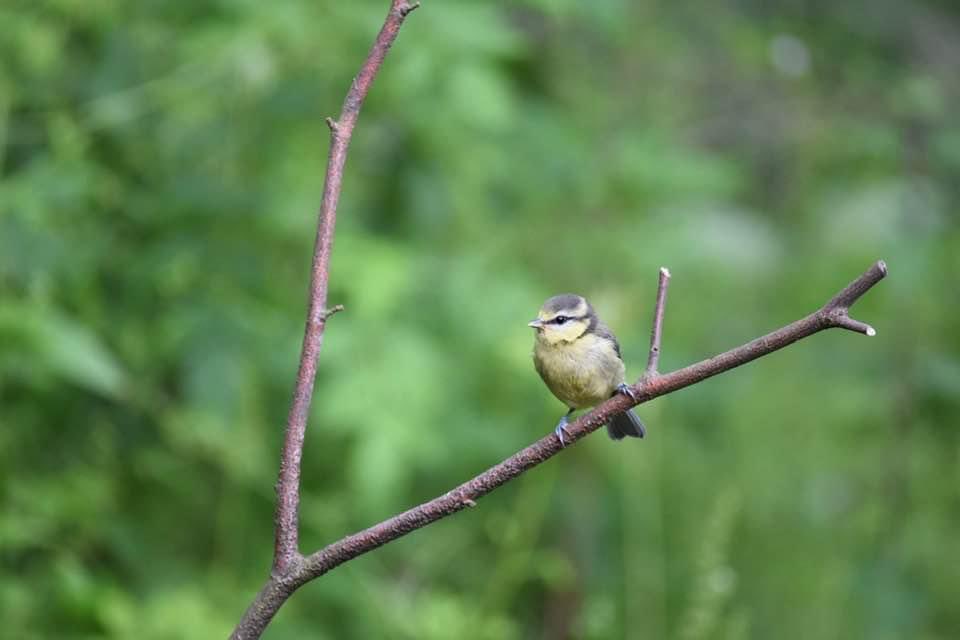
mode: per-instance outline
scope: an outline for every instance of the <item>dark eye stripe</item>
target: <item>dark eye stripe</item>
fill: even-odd
[[[585,315],[576,317],[572,316],[559,315],[549,321],[549,323],[558,325],[562,325],[571,320],[578,320],[578,321],[586,319],[588,317]]]

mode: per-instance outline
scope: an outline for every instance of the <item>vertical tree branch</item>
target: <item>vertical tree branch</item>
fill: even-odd
[[[659,272],[658,288],[653,317],[649,355],[644,377],[649,377],[657,375],[661,348],[662,330],[664,318],[666,297],[670,278],[670,271],[665,267],[660,267]]]
[[[287,420],[279,474],[276,487],[275,542],[271,576],[247,610],[230,638],[237,639],[258,638],[282,604],[304,582],[301,569],[304,560],[298,549],[298,518],[302,453],[319,356],[327,319],[344,308],[339,305],[327,310],[329,265],[338,205],[349,144],[364,100],[376,75],[408,14],[420,5],[402,0],[392,0],[388,15],[372,47],[347,93],[338,119],[326,118],[330,133],[330,146],[312,262],[307,318],[295,386]]]
[[[277,489],[276,527],[273,573],[282,573],[300,558],[298,547],[298,519],[301,460],[306,426],[312,397],[317,365],[327,318],[337,309],[326,310],[329,267],[338,204],[349,143],[364,100],[375,77],[406,16],[419,5],[399,0],[393,0],[389,13],[367,57],[347,94],[338,120],[326,119],[330,132],[330,146],[312,265],[307,320],[294,392],[288,416]]]

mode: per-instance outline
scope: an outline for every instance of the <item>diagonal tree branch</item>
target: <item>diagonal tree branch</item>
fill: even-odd
[[[468,481],[440,496],[360,532],[348,536],[310,555],[284,575],[271,580],[257,601],[276,602],[277,608],[297,588],[354,558],[399,538],[410,532],[477,504],[477,500],[526,471],[544,462],[564,449],[555,435],[550,434]],[[566,447],[606,424],[612,416],[629,408],[689,386],[783,348],[801,339],[830,328],[844,328],[871,336],[876,334],[871,326],[848,317],[849,307],[887,274],[884,261],[879,261],[817,311],[804,318],[731,350],[667,374],[645,374],[631,387],[636,397],[618,394],[567,426]],[[662,323],[663,301],[665,297],[666,279],[662,277],[653,324]]]
[[[565,444],[579,440],[607,423],[611,417],[629,408],[694,384],[773,352],[820,331],[836,327],[849,329],[873,336],[875,332],[870,326],[851,319],[847,315],[849,306],[886,275],[887,271],[884,261],[879,261],[820,309],[804,318],[741,346],[668,374],[644,376],[631,387],[635,395],[634,399],[625,394],[618,394],[566,426]],[[565,448],[552,433],[507,459],[445,494],[355,534],[346,537],[307,557],[299,575],[299,585],[325,573],[349,560],[467,507],[476,506],[476,500],[528,470],[544,462]],[[663,308],[658,294],[658,307]]]

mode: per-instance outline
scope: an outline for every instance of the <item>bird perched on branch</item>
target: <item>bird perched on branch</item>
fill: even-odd
[[[633,398],[633,393],[625,383],[625,369],[617,339],[607,326],[600,321],[590,303],[580,295],[564,294],[547,299],[535,319],[528,324],[536,330],[533,360],[537,371],[552,393],[570,409],[560,420],[554,432],[563,446],[569,417],[576,409],[595,406],[617,393],[622,393]],[[617,441],[625,437],[644,437],[646,428],[632,409],[613,417],[607,425],[608,436]]]

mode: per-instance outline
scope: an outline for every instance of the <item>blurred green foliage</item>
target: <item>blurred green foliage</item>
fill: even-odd
[[[298,592],[269,627],[266,638],[912,638],[954,638],[960,626],[960,286],[960,10],[955,3],[883,0],[692,3],[545,0],[426,2],[405,26],[365,106],[350,153],[335,243],[330,301],[347,305],[327,330],[304,459],[302,521],[304,550],[311,550],[447,490],[551,430],[562,409],[532,371],[528,320],[549,294],[585,293],[619,335],[633,376],[642,368],[658,266],[673,269],[661,368],[669,370],[734,346],[809,312],[880,257],[892,274],[860,302],[854,314],[879,329],[873,340],[836,330],[640,409],[651,437],[615,445],[599,434],[484,499],[479,506],[347,564]],[[324,116],[334,114],[385,13],[387,0],[263,3],[234,1],[6,0],[0,7],[0,631],[3,638],[207,638],[227,635],[268,572],[272,547],[273,484],[302,331],[306,286],[327,144]]]

